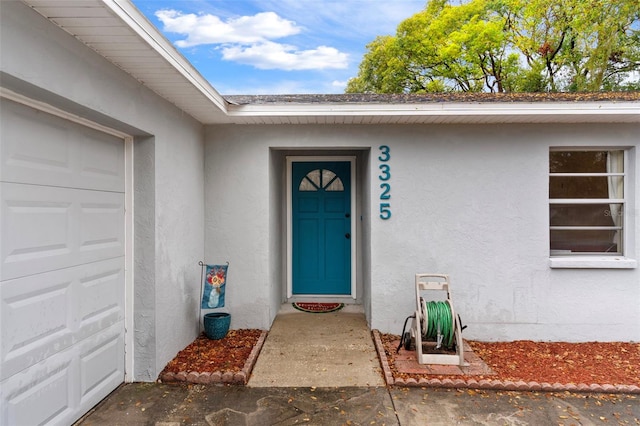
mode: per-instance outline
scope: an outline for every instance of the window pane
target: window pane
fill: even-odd
[[[551,226],[616,226],[615,219],[622,213],[622,204],[578,204],[574,205],[562,204],[551,204],[549,213]]]
[[[342,182],[340,178],[337,178],[326,187],[325,188],[326,191],[333,191],[335,192],[344,191],[344,187]]]
[[[607,185],[607,178],[604,176],[591,176],[587,177],[567,176],[549,176],[549,198],[608,198],[609,194],[609,189]]]
[[[607,173],[607,151],[550,151],[550,173]]]
[[[325,188],[329,183],[330,185],[331,180],[336,176],[335,173],[329,170],[323,169],[322,172],[322,187]]]
[[[305,176],[316,185],[316,187],[320,188],[321,186],[320,175],[320,171],[321,170],[318,169],[311,171]]]
[[[317,187],[311,183],[311,181],[305,177],[304,177],[300,183],[298,190],[301,191],[317,191]]]
[[[554,199],[563,198],[576,198],[580,199],[593,198],[623,198],[623,194],[618,192],[622,192],[622,186],[623,176],[590,176],[586,177],[578,176],[550,176],[549,193],[550,198]],[[614,184],[615,188],[609,186]],[[620,187],[619,191],[615,190]]]
[[[609,230],[550,230],[550,246],[552,254],[574,253],[578,252],[587,253],[604,253],[619,254],[621,249],[618,240],[619,231]]]

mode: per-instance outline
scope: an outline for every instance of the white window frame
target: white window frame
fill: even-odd
[[[552,176],[623,176],[623,198],[615,199],[553,199],[548,195],[548,206],[555,204],[583,204],[600,203],[621,204],[622,221],[620,228],[621,233],[620,238],[621,252],[616,254],[598,253],[554,253],[550,253],[550,267],[555,268],[612,268],[629,269],[637,267],[637,261],[624,255],[629,252],[628,230],[630,217],[628,213],[629,195],[632,190],[629,175],[629,150],[619,147],[550,147],[549,152],[588,151],[623,151],[623,172],[619,173],[550,173],[548,162],[548,171],[549,181]],[[549,216],[548,221],[548,230],[557,229],[603,229],[603,227],[592,226],[576,227],[551,226]],[[547,233],[550,239],[550,232]]]

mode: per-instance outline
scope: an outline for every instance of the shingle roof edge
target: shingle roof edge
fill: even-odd
[[[525,103],[566,102],[640,102],[640,91],[630,91],[628,92],[599,92],[577,93],[453,93],[421,94],[303,94],[281,95],[223,95],[224,99],[232,105],[298,104],[396,104],[461,103]]]

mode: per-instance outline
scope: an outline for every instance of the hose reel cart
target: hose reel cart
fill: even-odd
[[[411,346],[415,346],[418,363],[423,364],[436,364],[465,366],[463,343],[461,332],[463,328],[460,323],[460,317],[455,314],[451,298],[449,276],[445,274],[415,274],[416,309],[415,314],[412,318],[412,323],[410,331],[403,334],[400,345],[404,345],[405,349],[410,350]],[[440,300],[426,299],[427,294],[433,295],[439,291]]]

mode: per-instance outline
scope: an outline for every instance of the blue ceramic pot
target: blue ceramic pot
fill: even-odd
[[[212,313],[205,314],[204,319],[204,327],[205,333],[207,337],[214,340],[218,340],[224,338],[228,332],[230,324],[230,313],[225,313],[218,312]]]

